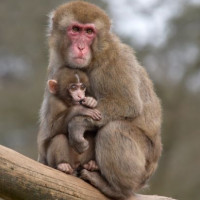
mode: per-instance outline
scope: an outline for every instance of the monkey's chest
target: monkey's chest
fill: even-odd
[[[109,90],[109,86],[106,81],[104,76],[104,79],[103,77],[101,78],[96,76],[92,76],[90,80],[90,85],[92,97],[93,95],[95,99],[96,98],[97,100],[102,98],[106,96],[107,95]],[[99,82],[99,78],[101,79]]]

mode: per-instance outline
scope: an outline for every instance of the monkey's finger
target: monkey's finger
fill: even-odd
[[[95,161],[93,163],[93,169],[96,170],[97,169],[97,165]]]
[[[91,117],[95,120],[99,120],[99,118],[97,114],[96,113],[92,113],[92,114],[93,117]]]
[[[87,110],[85,114],[88,116],[89,116],[94,120],[99,120],[103,117],[101,117],[101,113],[99,111],[90,109],[91,110]]]
[[[97,105],[97,101],[95,99],[94,103],[94,107],[98,106]]]
[[[84,104],[87,102],[88,98],[86,96],[82,101],[83,105]]]
[[[68,174],[72,174],[73,172],[73,170],[71,166],[69,165],[67,166],[66,167],[66,171]]]
[[[68,172],[68,168],[69,170],[68,165],[63,165],[63,168],[65,172]]]
[[[71,166],[69,164],[68,168],[68,172],[71,174],[72,174],[74,170],[73,170]]]
[[[100,169],[99,168],[96,162],[95,163],[95,169],[96,171]]]
[[[91,160],[90,163],[91,167],[90,170],[93,171],[97,170],[97,165],[95,161],[93,160]]]
[[[97,118],[101,119],[102,118],[101,113],[96,113],[94,114],[98,117]]]
[[[88,106],[86,101],[82,101],[81,104],[87,106]]]
[[[89,100],[87,99],[84,101],[82,101],[82,105],[84,105],[90,107]]]
[[[88,98],[82,103],[85,105],[91,108],[95,108],[97,106],[97,102],[94,98],[90,97],[86,97]]]
[[[98,120],[98,118],[92,110],[89,110],[85,112],[85,115],[90,117],[94,120]]]
[[[99,120],[103,118],[102,117],[101,112],[95,109],[94,111],[96,116]]]
[[[63,168],[66,173],[67,171],[68,173],[69,169],[68,165],[63,165]]]
[[[85,164],[84,163],[83,168],[87,169],[88,165],[89,164]]]
[[[95,114],[94,119],[95,120],[99,121],[100,120],[102,119],[101,116],[99,116]]]
[[[90,106],[91,108],[95,108],[97,105],[97,101],[94,99],[92,99]]]
[[[88,170],[91,171],[91,164],[88,164]]]
[[[91,97],[85,97],[85,101],[87,101],[87,102],[91,100]]]
[[[90,162],[90,171],[94,171],[95,163],[92,159]]]
[[[90,101],[91,105],[92,104],[97,101],[93,98],[91,98]]]
[[[97,113],[94,111],[93,114],[96,120],[100,120],[101,118],[101,114]]]
[[[89,170],[94,171],[95,169],[95,163],[93,161],[91,164],[91,169]]]
[[[90,101],[87,106],[91,108],[94,108],[92,103]]]
[[[101,116],[101,112],[99,110],[95,109],[93,110],[97,115]]]
[[[58,165],[57,168],[58,169],[61,171],[62,171],[68,174],[72,174],[73,173],[73,169],[70,164],[66,163],[62,163]]]
[[[91,105],[93,104],[93,100],[95,100],[93,98],[89,98],[88,100],[88,104]]]
[[[97,120],[101,120],[103,118],[101,116],[97,115],[96,116]]]
[[[91,166],[87,163],[88,164],[84,164],[83,167],[84,168],[88,170],[89,170],[89,166]]]

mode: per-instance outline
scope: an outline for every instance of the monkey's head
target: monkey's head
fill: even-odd
[[[75,1],[62,5],[52,12],[50,16],[49,35],[49,42],[50,48],[56,48],[55,50],[61,55],[64,60],[65,64],[72,68],[84,68],[88,66],[93,58],[93,56],[104,50],[107,47],[106,42],[109,42],[109,38],[105,36],[109,34],[111,24],[109,19],[105,12],[99,8],[92,4],[81,1]]]
[[[87,89],[89,86],[89,84],[87,76],[82,72],[78,71],[70,70],[66,68],[61,68],[57,73],[55,76],[55,79],[52,79],[48,80],[48,88],[50,93],[56,96],[66,103],[67,104],[71,105],[72,104],[80,104],[85,98],[86,87]]]

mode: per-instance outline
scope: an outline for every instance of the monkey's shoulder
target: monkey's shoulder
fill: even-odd
[[[68,109],[68,105],[67,105],[60,99],[56,96],[54,95],[50,95],[48,100],[48,104],[49,110],[52,114],[56,114],[60,112],[62,112]]]

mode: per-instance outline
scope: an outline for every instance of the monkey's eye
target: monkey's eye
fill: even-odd
[[[69,89],[73,91],[77,90],[78,88],[78,86],[76,85],[71,85]]]
[[[87,28],[86,31],[87,34],[93,34],[94,32],[95,31],[91,28]]]
[[[83,83],[80,87],[81,90],[85,90],[86,88],[86,87]]]
[[[80,32],[80,28],[77,26],[73,26],[72,29],[74,32]]]

